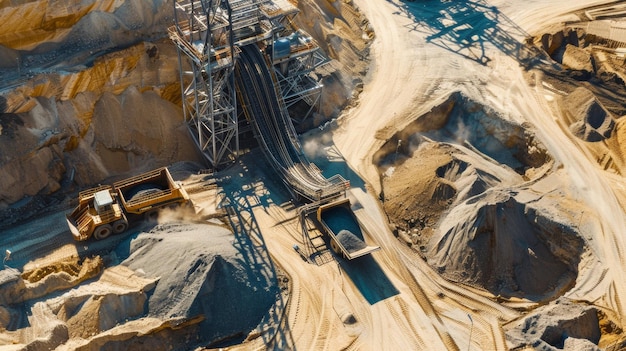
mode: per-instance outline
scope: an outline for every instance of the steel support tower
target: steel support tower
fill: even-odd
[[[198,148],[211,165],[218,167],[229,162],[238,152],[238,137],[237,108],[233,73],[236,50],[233,41],[234,34],[232,21],[233,11],[228,1],[183,0],[175,2],[175,26],[169,28],[169,34],[178,49],[179,67],[184,118]]]
[[[268,65],[272,65],[276,83],[287,108],[304,99],[310,107],[306,114],[291,117],[295,124],[302,122],[318,102],[321,95],[321,86],[311,75],[311,71],[328,61],[310,37],[295,27],[292,20],[299,12],[288,0],[175,0],[175,25],[169,28],[169,36],[177,47],[178,51],[183,111],[188,128],[197,146],[211,166],[220,168],[231,163],[239,153],[240,123],[237,108],[237,99],[234,72],[240,47],[257,42],[260,48],[267,48]],[[276,44],[282,44],[282,51],[278,52]],[[285,50],[286,41],[289,47]]]

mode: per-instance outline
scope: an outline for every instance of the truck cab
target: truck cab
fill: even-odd
[[[158,214],[158,210],[164,207],[181,206],[189,201],[189,196],[183,187],[172,179],[171,175],[165,166],[133,177],[116,182],[113,186],[107,185],[98,187],[80,192],[78,196],[78,206],[70,213],[66,215],[68,225],[75,240],[80,241],[86,240],[93,236],[97,240],[105,239],[112,234],[123,233],[129,227],[129,220],[134,221],[144,218],[151,220]]]

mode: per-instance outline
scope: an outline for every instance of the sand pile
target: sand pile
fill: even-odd
[[[188,349],[218,341],[224,344],[242,342],[252,330],[258,337],[262,331],[256,329],[277,299],[279,291],[274,277],[264,264],[255,263],[255,258],[241,252],[230,230],[222,226],[203,223],[173,223],[156,225],[150,232],[140,233],[120,244],[106,261],[113,263],[124,257],[122,264],[106,268],[96,280],[88,281],[101,272],[102,262],[100,258],[86,259],[82,262],[68,260],[41,267],[23,274],[13,269],[0,270],[0,322],[5,330],[0,333],[0,344],[15,344],[17,349],[110,349],[154,350]]]
[[[381,167],[383,173],[391,165],[411,156],[414,151],[425,141],[433,141],[453,144],[467,148],[480,154],[482,157],[508,167],[523,175],[528,169],[540,167],[550,160],[549,156],[542,145],[535,137],[529,125],[522,125],[514,122],[500,112],[472,100],[460,92],[450,94],[444,102],[433,108],[430,112],[419,117],[389,139],[374,156],[373,162]],[[398,158],[398,154],[403,157]]]
[[[275,301],[277,292],[275,282],[267,275],[265,270],[251,264],[236,248],[232,234],[229,230],[215,225],[203,224],[168,223],[159,225],[149,232],[140,234],[130,242],[129,256],[121,263],[137,272],[142,272],[148,277],[158,278],[158,282],[147,303],[147,316],[165,320],[175,318],[188,319],[198,317],[204,318],[199,326],[201,331],[200,335],[205,342],[236,336],[245,337],[260,321]]]
[[[429,263],[449,279],[483,287],[496,295],[525,297],[531,299],[541,299],[545,296],[552,296],[573,285],[577,275],[577,268],[583,248],[583,240],[577,232],[576,225],[554,210],[549,201],[537,201],[540,197],[522,189],[517,189],[508,191],[495,189],[473,198],[454,208],[442,222],[437,234],[429,241],[427,256]]]

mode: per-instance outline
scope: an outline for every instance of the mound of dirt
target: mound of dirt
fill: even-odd
[[[425,245],[441,217],[452,207],[497,185],[512,186],[534,177],[538,170],[550,163],[550,157],[541,143],[536,140],[532,132],[525,127],[504,119],[502,115],[469,99],[460,93],[452,93],[447,100],[394,135],[374,156],[374,163],[378,165],[381,176],[385,211],[399,230],[400,235],[413,244]]]
[[[549,298],[572,286],[575,281],[583,248],[583,240],[577,231],[576,224],[570,222],[565,215],[556,213],[551,202],[537,201],[538,195],[522,189],[512,190],[503,190],[493,189],[454,208],[442,222],[437,234],[430,241],[427,252],[428,262],[449,279],[485,288],[495,295],[523,297],[534,300]]]
[[[592,92],[583,87],[579,87],[566,97],[563,104],[570,120],[570,130],[579,138],[585,141],[594,142],[601,141],[610,138],[616,124],[612,115],[600,102]]]
[[[540,167],[550,160],[545,148],[535,137],[529,125],[518,124],[508,119],[501,113],[474,101],[458,91],[450,95],[442,104],[433,108],[430,112],[419,117],[389,139],[373,157],[373,162],[381,168],[381,174],[390,166],[397,162],[398,153],[410,158],[414,150],[425,140],[458,145],[478,153],[481,157],[489,159],[508,167],[523,175],[528,169]]]
[[[411,236],[406,240],[414,244],[423,245],[443,215],[456,205],[497,185],[514,185],[522,182],[523,178],[508,167],[496,167],[488,162],[481,162],[453,145],[433,142],[423,142],[412,154],[412,156],[387,169],[382,177],[384,208],[401,234]]]
[[[592,306],[576,303],[567,299],[561,298],[553,303],[539,308],[516,324],[506,332],[507,345],[512,349],[520,349],[525,346],[531,346],[537,350],[585,350],[589,351],[600,350],[598,344],[601,334],[597,309]]]
[[[140,234],[129,243],[129,256],[121,263],[138,272],[143,272],[146,276],[159,278],[156,288],[148,300],[148,316],[165,320],[176,318],[188,319],[200,316],[204,318],[200,325],[202,338],[207,342],[237,335],[245,336],[257,325],[275,301],[277,296],[276,282],[267,274],[266,267],[254,265],[237,249],[232,233],[228,230],[219,226],[199,223],[167,223],[158,225],[149,232]]]
[[[564,52],[562,61],[563,65],[569,68],[576,70],[585,71],[590,73],[594,71],[591,54],[587,51],[583,49],[573,45],[567,44]]]

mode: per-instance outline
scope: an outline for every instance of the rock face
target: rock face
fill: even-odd
[[[144,39],[162,36],[173,15],[172,3],[156,0],[128,1],[106,0],[102,1],[90,0],[83,1],[67,0],[50,1],[46,0],[26,0],[3,5],[0,11],[0,56],[1,60],[0,69],[5,67],[4,75],[31,74],[54,66],[69,67],[88,64],[90,60],[113,48],[132,45]],[[20,73],[15,69],[19,67]]]
[[[154,0],[136,1],[81,1],[65,0],[55,1],[39,0],[5,4],[0,10],[0,73],[5,88],[0,95],[0,209],[27,196],[51,194],[65,185],[74,183],[82,188],[98,183],[107,177],[119,176],[173,163],[184,159],[200,161],[183,125],[176,50],[168,39],[149,43],[144,41],[166,37],[166,29],[171,23],[173,8],[171,3]]]
[[[579,87],[564,99],[564,106],[571,119],[570,129],[574,135],[585,141],[594,142],[601,141],[610,138],[616,124],[615,120],[612,115],[598,100],[593,93],[583,87]]]
[[[511,328],[506,334],[508,346],[513,349],[525,346],[532,345],[533,349],[550,351],[555,350],[601,350],[597,345],[601,336],[597,311],[594,307],[575,303],[565,298],[561,298],[553,303],[540,308],[525,318],[519,323]]]
[[[181,160],[200,160],[184,126],[182,111],[174,102],[180,99],[174,47],[167,42],[154,44],[142,43],[127,49],[122,53],[115,53],[99,58],[91,68],[75,73],[39,76],[0,97],[0,105],[3,109],[0,120],[0,206],[13,203],[25,196],[53,193],[64,184],[76,183],[81,189],[109,177],[151,169]]]

